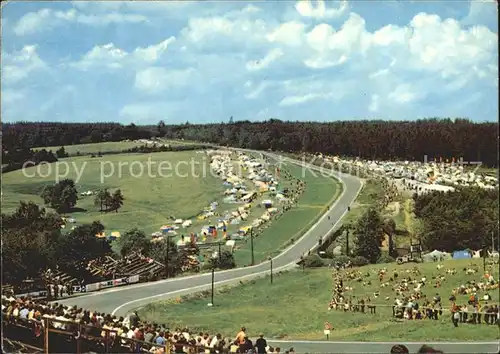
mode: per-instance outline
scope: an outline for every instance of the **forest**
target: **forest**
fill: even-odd
[[[2,157],[17,150],[43,146],[67,145],[94,142],[132,140],[154,136],[172,139],[183,139],[244,148],[293,152],[318,152],[359,158],[386,160],[415,160],[422,161],[426,154],[429,160],[440,157],[447,159],[462,157],[464,161],[480,161],[484,166],[497,167],[498,123],[475,123],[465,119],[427,119],[412,121],[341,121],[323,123],[315,122],[291,122],[272,119],[261,122],[237,121],[230,119],[228,123],[167,125],[162,120],[155,126],[122,125],[114,123],[22,123],[2,124]]]

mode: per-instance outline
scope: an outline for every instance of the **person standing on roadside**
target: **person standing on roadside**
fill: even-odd
[[[261,333],[258,339],[257,339],[255,343],[255,347],[257,352],[257,354],[266,354],[267,341],[264,339],[264,335],[262,334]]]

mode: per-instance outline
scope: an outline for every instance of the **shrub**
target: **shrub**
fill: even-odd
[[[351,259],[352,265],[357,267],[360,266],[364,266],[369,264],[370,262],[365,257],[361,256],[356,256]]]
[[[338,255],[340,256],[336,256],[332,257],[332,264],[334,264],[339,263],[340,265],[348,263],[350,260],[352,263],[352,258],[345,255]]]
[[[377,263],[391,263],[395,262],[395,258],[394,258],[391,256],[386,252],[382,252],[382,253],[379,258],[378,257]]]
[[[324,265],[323,259],[318,255],[316,254],[311,254],[305,258],[305,267],[312,268],[323,267]]]

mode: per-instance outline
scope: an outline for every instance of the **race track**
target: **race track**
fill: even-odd
[[[156,301],[209,289],[211,285],[211,273],[202,274],[128,286],[106,290],[64,300],[57,302],[119,315],[125,315],[134,309]],[[343,183],[343,192],[326,213],[298,240],[281,254],[273,258],[273,272],[284,270],[296,267],[296,261],[317,244],[319,239],[325,237],[331,230],[339,225],[343,217],[347,212],[347,208],[356,198],[363,185],[361,180],[354,176],[335,172],[333,175]],[[341,342],[309,341],[270,341],[271,344],[281,347],[283,352],[292,347],[298,352],[321,353],[389,353],[392,343]],[[215,272],[215,286],[225,285],[265,275],[270,272],[270,263],[267,261],[255,266]],[[442,349],[447,353],[498,353],[498,343],[494,342],[465,344],[461,343],[439,343],[434,346]],[[422,344],[409,344],[410,352],[416,352]],[[303,165],[302,162],[281,157],[281,161]],[[263,153],[273,159],[279,159],[277,155],[267,153]],[[310,169],[318,171],[317,166],[307,165]]]
[[[64,300],[60,300],[57,302],[92,309],[119,315],[125,315],[132,310],[155,301],[209,289],[211,285],[211,273],[195,275],[110,289]],[[325,237],[333,228],[338,226],[342,218],[347,211],[347,207],[354,201],[362,186],[361,180],[351,175],[334,173],[336,177],[343,183],[343,190],[341,195],[315,225],[298,240],[281,254],[273,258],[273,272],[279,271],[296,267],[296,261],[318,243],[319,238]],[[215,272],[215,285],[223,285],[268,274],[270,270],[270,263],[267,261],[254,266]],[[281,159],[287,163],[303,164],[298,161],[287,159]],[[272,158],[278,158],[275,154],[264,153]],[[310,165],[310,169],[319,170],[317,167]]]

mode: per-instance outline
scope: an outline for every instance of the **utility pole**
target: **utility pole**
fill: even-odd
[[[255,264],[254,255],[254,251],[253,234],[253,228],[250,229],[251,246],[251,265],[253,266]]]
[[[349,256],[350,255],[349,242],[349,237],[350,227],[348,224],[345,229],[346,229],[346,256]]]
[[[270,281],[272,285],[273,283],[273,261],[272,257],[269,257],[270,265]]]
[[[211,303],[213,307],[214,301],[214,280],[215,270],[215,266],[212,266],[212,270],[211,285]]]
[[[166,270],[166,278],[169,278],[169,244],[170,237],[167,234],[166,240],[167,246],[166,253],[165,268],[166,266],[165,272]]]
[[[221,250],[221,244],[220,240],[218,244],[218,248],[219,264],[219,269],[222,263]]]

